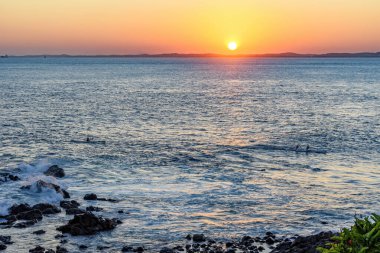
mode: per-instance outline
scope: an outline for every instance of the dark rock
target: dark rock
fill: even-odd
[[[204,235],[205,234],[194,234],[193,237],[193,241],[196,242],[202,242],[206,241],[206,239]]]
[[[111,248],[108,246],[97,246],[97,249],[103,251],[105,249]]]
[[[29,227],[37,223],[37,220],[28,220],[30,221],[16,223],[13,227],[18,228],[24,228]]]
[[[44,252],[45,253],[56,253],[53,249],[49,249]]]
[[[118,213],[120,214],[125,212],[123,210],[119,210]]]
[[[59,246],[57,246],[56,249],[56,253],[68,253],[68,250],[66,248]]]
[[[51,204],[47,203],[41,203],[33,206],[32,209],[36,209],[41,211],[44,214],[54,214],[59,213],[62,211],[59,208]]]
[[[134,252],[138,252],[139,253],[144,252],[144,248],[142,247],[137,247],[134,251]]]
[[[259,251],[260,251],[260,252],[265,250],[266,249],[262,246],[260,246],[256,249]]]
[[[179,251],[185,251],[183,247],[181,246],[176,246],[172,249],[174,250]]]
[[[10,216],[11,215],[16,215],[23,212],[31,211],[32,209],[28,204],[24,203],[25,204],[18,204],[12,205],[9,209]]]
[[[56,239],[67,237],[65,235],[61,234],[57,234],[55,237],[55,239]]]
[[[7,247],[5,244],[1,243],[0,244],[0,251],[5,250]]]
[[[227,242],[226,245],[227,248],[231,247],[235,244],[231,242]]]
[[[65,239],[64,239],[59,242],[62,244],[66,244],[68,241]]]
[[[17,176],[15,176],[11,174],[9,174],[8,177],[10,180],[14,181],[18,181],[21,179]]]
[[[92,206],[88,206],[90,207],[86,207],[86,211],[94,212],[98,212],[103,210],[103,208]]]
[[[79,249],[83,250],[88,248],[88,246],[81,244],[83,245],[79,245]]]
[[[225,252],[228,253],[235,253],[236,252],[235,249],[231,249],[233,248],[229,249]]]
[[[111,219],[99,217],[89,212],[85,212],[87,213],[77,215],[65,225],[56,229],[64,233],[69,233],[74,236],[81,235],[91,235],[96,233],[96,232],[114,229],[118,225],[115,221]]]
[[[270,237],[269,237],[265,240],[266,244],[271,245],[272,245],[276,242]]]
[[[133,247],[129,246],[124,246],[121,251],[124,252],[132,252],[133,251]]]
[[[50,166],[47,171],[44,172],[45,175],[50,176],[57,177],[61,178],[65,176],[65,174],[64,170],[56,165],[52,165],[54,166]]]
[[[45,252],[45,248],[44,248],[40,246],[36,246],[34,249],[30,249],[29,252],[32,253],[44,253]]]
[[[305,253],[303,252],[311,253],[315,253],[319,252],[315,249],[318,247],[323,247],[328,243],[332,242],[334,241],[330,238],[335,235],[337,235],[331,232],[321,232],[321,233],[314,235],[308,236],[302,237],[304,236],[298,236],[293,242],[289,241],[285,241],[276,246],[274,250],[271,252],[276,253]]]
[[[38,231],[34,231],[33,234],[39,235],[44,234],[47,232],[43,230],[36,230]]]
[[[93,193],[89,193],[91,194],[87,194],[84,196],[84,200],[97,200],[97,195]]]
[[[32,186],[35,186],[35,188],[33,187],[39,194],[40,191],[41,193],[43,188],[46,188],[55,190],[55,191],[63,196],[63,198],[70,198],[70,196],[68,192],[59,186],[52,183],[49,183],[42,180],[38,180],[38,181],[32,184],[32,185],[22,186],[21,189],[28,190],[32,189],[32,187]]]
[[[69,215],[73,215],[82,214],[86,212],[86,211],[83,210],[78,208],[69,208],[71,209],[66,209],[66,214]]]
[[[41,211],[37,210],[32,210],[24,212],[18,213],[16,216],[17,219],[20,220],[42,220],[42,215]]]
[[[175,253],[175,251],[174,250],[170,248],[165,247],[161,249],[160,252],[161,253]]]
[[[60,206],[65,209],[67,209],[76,208],[80,206],[80,205],[77,201],[73,200],[69,201],[62,201],[60,202]]]
[[[11,240],[11,236],[1,236],[0,234],[0,242],[2,242],[4,244],[12,244],[13,242]]]
[[[191,240],[192,238],[192,237],[189,233],[186,237],[187,240]]]

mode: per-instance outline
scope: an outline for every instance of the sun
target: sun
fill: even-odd
[[[232,41],[228,43],[228,49],[232,51],[236,50],[238,46],[236,42],[234,41]]]

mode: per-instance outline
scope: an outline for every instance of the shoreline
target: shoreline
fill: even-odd
[[[39,203],[32,206],[27,203],[17,203],[8,208],[8,213],[0,217],[0,227],[2,231],[0,238],[0,251],[5,250],[12,252],[19,241],[12,241],[12,237],[8,235],[6,231],[11,228],[21,229],[31,228],[45,218],[54,216],[65,212],[65,215],[70,217],[66,224],[59,224],[58,219],[54,219],[56,234],[54,238],[60,241],[55,250],[45,248],[39,245],[30,245],[29,253],[61,253],[70,252],[65,246],[72,237],[82,236],[86,237],[95,235],[99,233],[117,229],[120,224],[128,222],[128,218],[122,220],[114,213],[115,218],[104,218],[102,214],[103,208],[101,203],[108,202],[117,204],[120,200],[101,197],[94,193],[83,195],[80,202],[72,199],[69,192],[47,179],[51,178],[58,179],[65,177],[65,171],[57,165],[52,165],[42,174],[47,176],[20,188],[24,191],[33,191],[40,193],[47,189],[53,190],[63,197],[58,206],[50,203]],[[311,252],[317,252],[316,247],[324,246],[326,242],[331,242],[332,232],[321,232],[317,234],[305,236],[292,235],[288,236],[279,236],[267,230],[263,236],[255,236],[246,235],[238,239],[222,240],[216,240],[203,234],[189,234],[181,241],[175,241],[168,243],[175,246],[167,246],[151,249],[143,245],[139,246],[133,246],[127,245],[117,248],[99,243],[94,249],[85,244],[78,244],[76,249],[80,251],[117,252],[149,252],[172,253],[182,252],[193,253],[197,252],[224,253],[246,252],[253,253],[262,252],[266,253],[270,252],[274,253],[303,252],[307,249]],[[7,172],[1,172],[0,184],[4,185],[8,182],[21,180],[18,175]],[[44,229],[35,230],[30,232],[38,237],[43,237],[48,231]],[[117,214],[123,214],[124,210],[118,210]],[[91,205],[84,208],[85,204]],[[43,242],[43,238],[38,240]]]

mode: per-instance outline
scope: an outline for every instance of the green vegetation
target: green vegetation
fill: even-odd
[[[332,238],[336,243],[329,243],[330,249],[318,248],[321,253],[380,253],[380,215],[372,214],[372,216],[361,219],[355,217],[355,223],[350,229],[344,228],[340,234]]]

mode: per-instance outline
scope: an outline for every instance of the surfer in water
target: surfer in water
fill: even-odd
[[[86,142],[90,142],[91,141],[89,137],[90,136],[87,136],[86,141]]]
[[[310,150],[310,146],[308,144],[306,147],[306,152],[308,153]]]
[[[300,147],[300,145],[298,143],[295,148],[296,153]]]

